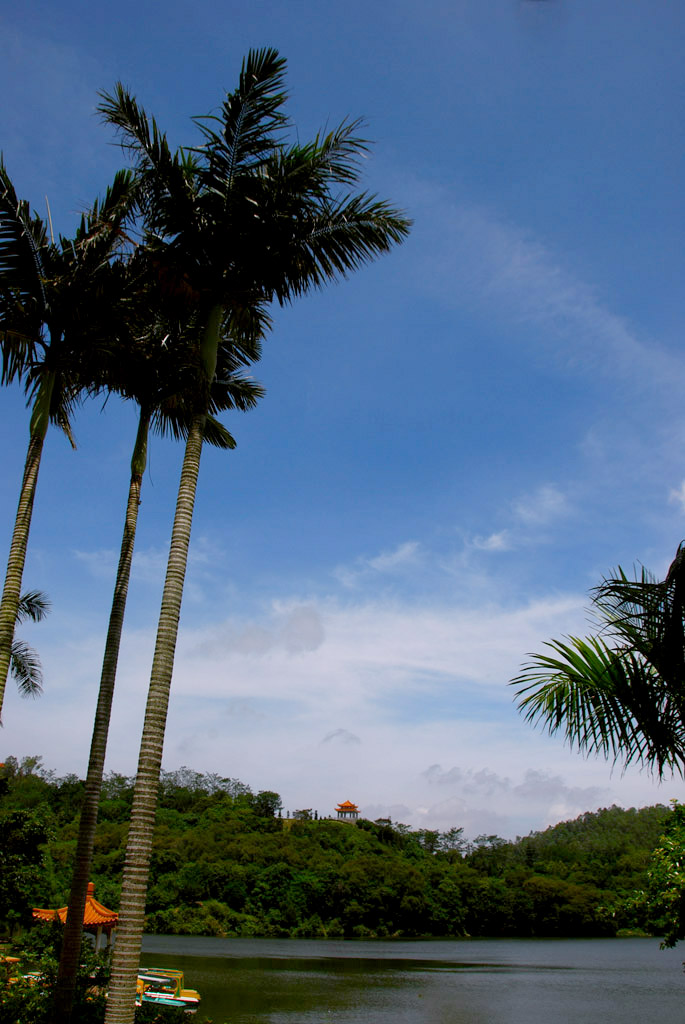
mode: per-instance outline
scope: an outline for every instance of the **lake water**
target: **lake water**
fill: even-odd
[[[203,997],[200,1012],[219,1024],[389,1024],[569,1024],[683,1024],[685,1020],[685,978],[682,967],[685,948],[661,951],[655,939],[537,940],[440,940],[411,942],[227,939],[195,937],[145,936],[142,964],[181,968],[185,972],[186,986],[198,989]]]

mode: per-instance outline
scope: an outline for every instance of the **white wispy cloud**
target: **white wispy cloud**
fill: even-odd
[[[117,561],[117,553],[112,549],[100,549],[95,551],[88,551],[74,550],[72,553],[77,560],[84,565],[88,573],[95,578],[102,579],[113,579],[113,573],[116,567]]]
[[[581,373],[598,372],[630,382],[643,393],[648,388],[675,396],[673,380],[684,381],[685,370],[681,358],[659,345],[655,339],[643,336],[627,318],[613,309],[597,288],[574,270],[568,257],[497,208],[479,205],[459,196],[458,187],[451,188],[416,179],[402,182],[407,204],[415,213],[415,244],[421,244],[424,257],[420,267],[412,267],[413,283],[448,307],[474,311],[489,321],[514,326],[526,325],[530,330],[517,333],[517,343],[562,362],[564,369]]]
[[[685,479],[679,487],[671,490],[669,496],[669,501],[680,506],[681,510],[685,513]]]
[[[469,836],[485,831],[511,836],[607,803],[653,803],[660,795],[650,781],[632,772],[622,776],[565,751],[561,743],[532,730],[516,714],[508,681],[527,653],[551,636],[582,629],[584,596],[567,594],[506,607],[494,601],[424,605],[410,601],[341,603],[337,598],[279,601],[247,621],[231,617],[209,628],[184,630],[177,652],[166,746],[166,761],[241,778],[256,788],[278,789],[288,807],[312,806],[327,814],[340,799],[352,799],[372,817],[389,816],[420,827],[464,826]],[[4,717],[12,726],[12,754],[41,752],[58,771],[84,771],[101,657],[101,637],[76,635],[67,645],[62,639],[40,646],[50,687],[28,716],[12,693]],[[129,629],[123,645],[111,733],[108,767],[131,774],[134,770],[155,632]],[[59,714],[60,734],[54,735],[55,715]]]
[[[547,483],[539,485],[532,493],[519,496],[512,501],[508,516],[508,525],[487,535],[476,535],[466,540],[466,548],[487,552],[507,552],[523,546],[528,547],[537,543],[548,542],[550,528],[574,514],[574,507],[568,497],[556,485]]]
[[[506,551],[511,549],[512,543],[511,532],[507,529],[503,529],[484,537],[475,536],[470,543],[478,550],[489,551]]]
[[[163,582],[167,564],[168,550],[162,547],[150,547],[134,550],[131,576],[134,581],[149,584],[158,585]],[[117,550],[104,548],[90,551],[74,549],[72,554],[83,565],[93,578],[114,580],[119,554]],[[203,570],[213,570],[223,557],[222,549],[204,537],[198,537],[189,550],[188,563],[194,570],[195,586],[199,589],[203,578],[207,575]]]
[[[271,610],[260,619],[243,622],[228,621],[201,633],[198,642],[189,649],[189,655],[204,659],[221,658],[232,656],[254,660],[268,654],[271,659],[275,651],[286,657],[317,650],[325,640],[324,620],[320,610],[311,604],[285,604],[275,601]]]
[[[462,798],[473,797],[492,799],[507,794],[511,799],[523,801],[528,800],[538,803],[542,800],[555,807],[562,803],[575,807],[592,806],[602,795],[602,787],[590,786],[569,786],[561,775],[537,769],[526,769],[520,782],[489,768],[478,769],[453,767],[445,772],[439,764],[433,764],[421,774],[430,785],[449,789]]]
[[[400,544],[395,550],[388,552],[384,552],[368,561],[370,568],[382,573],[390,572],[400,568],[415,565],[418,560],[420,552],[420,548],[418,542],[414,541],[410,541]]]
[[[589,808],[597,808],[610,795],[607,785],[571,785],[561,774],[534,768],[524,769],[521,775],[504,775],[490,768],[471,769],[454,767],[444,772],[440,765],[433,764],[422,775],[429,786],[442,791],[439,799],[428,800],[420,810],[420,817],[426,827],[440,827],[448,814],[464,825],[466,835],[473,837],[480,832],[489,832],[503,826],[510,836],[510,822],[513,817],[525,821],[526,809],[534,808],[540,828],[561,820],[574,818]]]
[[[168,554],[162,549],[155,549],[151,548],[134,552],[131,575],[133,579],[139,582],[158,584],[163,579]],[[107,579],[113,582],[118,561],[119,553],[113,549],[99,549],[91,551],[74,550],[73,555],[86,569],[90,576],[99,579]]]
[[[515,516],[523,525],[531,527],[545,526],[561,518],[567,517],[572,511],[568,498],[554,485],[547,484],[539,487],[533,494],[520,498],[514,503],[513,510]]]
[[[161,548],[150,548],[134,552],[132,567],[132,578],[137,581],[152,584],[158,584],[164,577],[167,561],[167,551]]]
[[[552,634],[580,628],[585,598],[575,595],[508,608],[495,604],[474,607],[460,604],[428,606],[406,602],[367,601],[345,605],[332,598],[319,602],[276,604],[260,618],[244,622],[230,619],[209,629],[185,630],[177,655],[177,688],[197,696],[242,698],[258,693],[262,700],[289,700],[305,705],[310,715],[359,714],[380,703],[391,704],[393,716],[416,715],[415,700],[433,699],[449,704],[458,687],[483,688],[507,702],[506,681],[514,674],[524,654]]]
[[[352,588],[372,577],[395,574],[413,570],[423,561],[423,551],[421,545],[416,541],[407,541],[400,544],[395,548],[388,551],[384,551],[373,557],[360,557],[351,565],[337,567],[334,573],[335,577],[345,587]]]

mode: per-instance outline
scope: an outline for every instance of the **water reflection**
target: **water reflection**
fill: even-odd
[[[317,1024],[328,1020],[343,1024],[406,1024],[425,1021],[434,1024],[523,1024],[571,1021],[575,1024],[625,1024],[625,1020],[645,1021],[658,1016],[659,1024],[682,1024],[685,987],[678,950],[660,952],[656,940],[485,940],[450,942],[320,942],[313,940],[246,940],[150,936],[145,938],[143,963],[179,967],[185,971],[187,985],[199,989],[203,997],[201,1012],[218,1024]]]

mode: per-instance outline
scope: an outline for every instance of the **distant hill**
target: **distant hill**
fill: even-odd
[[[321,819],[281,819],[281,798],[273,791],[254,793],[240,781],[183,770],[163,774],[148,894],[147,930],[166,933],[255,936],[371,937],[441,935],[505,936],[606,936],[623,929],[649,928],[655,923],[636,919],[627,899],[644,885],[645,868],[670,811],[662,806],[625,810],[612,806],[510,842],[495,836],[481,836],[468,844],[458,826],[448,831],[413,830],[390,821],[345,823]],[[26,919],[32,905],[61,906],[67,901],[83,783],[75,776],[60,778],[42,768],[39,759],[7,759],[0,788],[0,828],[6,839],[4,871],[15,880],[0,892],[0,919]],[[111,773],[104,786],[92,874],[98,900],[117,908],[133,780]],[[16,869],[10,861],[12,830],[33,836],[37,845],[33,865],[28,857]]]

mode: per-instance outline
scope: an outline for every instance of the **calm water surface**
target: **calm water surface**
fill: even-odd
[[[685,1024],[685,980],[680,949],[660,951],[657,940],[469,940],[396,942],[242,939],[148,936],[144,938],[142,964],[182,968],[188,987],[197,988],[202,995],[201,1014],[219,1024],[410,1024],[599,1024]]]

